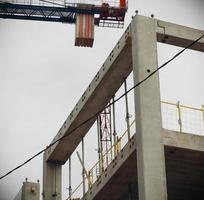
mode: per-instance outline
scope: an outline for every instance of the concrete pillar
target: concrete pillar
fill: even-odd
[[[47,151],[46,151],[43,156],[43,200],[61,200],[62,195],[61,194],[62,168],[62,166],[58,164],[46,161],[46,155]]]
[[[162,132],[160,98],[159,75],[155,74],[151,78],[135,89],[135,102],[136,124],[137,163],[139,200],[167,200],[166,180],[164,150]],[[156,26],[156,20],[149,18],[137,15],[134,19],[131,25],[132,33],[132,49],[133,63],[134,85],[146,77],[158,67],[157,56],[157,49]]]

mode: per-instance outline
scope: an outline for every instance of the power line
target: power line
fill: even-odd
[[[109,106],[107,106],[96,113],[87,119],[71,130],[65,135],[61,137],[39,152],[33,156],[31,157],[23,163],[19,165],[5,174],[6,175],[1,176],[0,179],[2,179],[4,178],[18,169],[22,167],[32,160],[36,157],[38,156],[54,145],[58,142],[60,141],[71,134],[73,132],[91,120],[95,118],[105,109],[109,107],[113,104],[117,102],[121,99],[127,94],[131,91],[139,86],[144,82],[147,80],[161,69],[171,62],[180,55],[186,50],[193,46],[196,43],[201,40],[204,36],[204,34],[197,39],[184,48],[176,54],[170,59],[163,64],[151,73],[145,78],[141,81],[139,82],[124,93],[122,95],[112,102],[107,105]]]

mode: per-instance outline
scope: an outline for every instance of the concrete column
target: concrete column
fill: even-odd
[[[139,192],[139,200],[167,200],[166,180],[164,150],[162,132],[161,112],[160,101],[159,74],[155,74],[151,78],[135,89],[135,102],[136,124],[137,165]],[[154,19],[136,15],[131,25],[132,33],[132,49],[133,63],[134,85],[146,77],[158,67],[157,56],[156,22]]]
[[[62,166],[58,164],[46,161],[46,155],[47,151],[46,151],[43,156],[43,200],[61,200],[61,192]]]

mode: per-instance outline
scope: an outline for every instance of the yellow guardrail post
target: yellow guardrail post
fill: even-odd
[[[117,145],[115,141],[114,146],[114,158],[117,154]]]
[[[178,121],[180,129],[180,132],[182,132],[182,121],[181,117],[182,119],[181,106],[179,100],[177,103],[178,113],[178,117],[179,117]]]
[[[117,137],[117,145],[116,150],[117,148],[117,154],[120,152],[121,148],[121,138]]]
[[[93,183],[93,171],[89,171],[88,174],[88,178],[87,176],[88,180],[88,188],[90,189]]]

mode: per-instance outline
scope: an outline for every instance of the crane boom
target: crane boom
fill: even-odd
[[[126,4],[126,0],[119,0],[118,6],[113,6],[108,3],[102,2],[101,5],[95,5],[88,3],[67,3],[66,0],[52,0],[54,1],[44,0],[0,0],[0,18],[7,19],[33,20],[38,21],[45,21],[56,22],[69,23],[76,24],[75,33],[75,46],[93,47],[94,37],[94,25],[105,27],[123,28],[125,15],[127,10]]]
[[[94,24],[98,26],[104,26],[120,28],[124,25],[124,19],[127,8],[125,7],[117,7],[111,6],[107,3],[102,3],[101,5],[81,4],[70,4],[66,5],[55,3],[53,5],[49,5],[50,1],[41,1],[47,3],[41,5],[37,4],[32,4],[32,1],[30,0],[31,3],[26,3],[15,1],[13,4],[13,1],[0,1],[0,18],[9,19],[33,20],[42,21],[58,22],[67,23],[76,23],[76,14],[89,14],[94,15]]]

